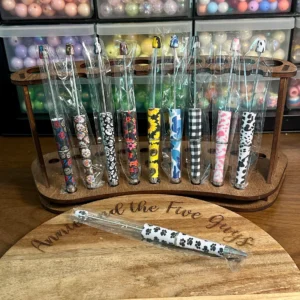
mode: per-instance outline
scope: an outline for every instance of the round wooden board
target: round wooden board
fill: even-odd
[[[148,243],[108,233],[91,227],[74,225],[69,218],[69,212],[64,213],[43,224],[25,236],[0,259],[0,289],[1,299],[109,299],[188,297],[199,296],[234,295],[289,293],[300,291],[300,273],[293,261],[281,246],[264,231],[246,219],[226,209],[210,203],[180,196],[149,194],[116,197],[87,204],[84,208],[117,212],[130,219],[159,225],[200,237],[221,242],[248,252],[250,257],[243,263],[242,268],[236,272],[230,271],[225,260],[193,254],[187,255],[180,251],[175,251],[155,246]]]

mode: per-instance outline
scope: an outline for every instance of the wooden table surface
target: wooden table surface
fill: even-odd
[[[27,137],[0,137],[0,217],[0,257],[14,244],[22,237],[30,231],[42,223],[50,219],[55,215],[43,209],[40,204],[38,195],[32,178],[30,166],[35,157],[35,152],[31,138]],[[259,226],[267,232],[283,246],[293,259],[300,269],[300,219],[299,215],[300,211],[300,134],[282,134],[281,139],[281,148],[288,157],[289,161],[285,181],[278,198],[273,206],[263,211],[251,213],[239,213]],[[42,146],[44,153],[55,151],[55,144],[53,138],[41,138]],[[263,138],[263,143],[270,143],[272,136],[266,133]]]

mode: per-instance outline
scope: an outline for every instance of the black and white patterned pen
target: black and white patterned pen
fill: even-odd
[[[247,257],[247,253],[226,245],[221,244],[216,242],[192,236],[177,231],[146,223],[144,224],[134,222],[123,219],[104,213],[100,213],[100,214],[85,210],[75,209],[74,210],[72,217],[77,221],[81,223],[107,231],[115,234],[119,234],[142,240],[145,240],[149,242],[156,242],[163,245],[169,245],[181,248],[183,249],[196,251],[206,255],[224,258],[228,260],[238,262]]]

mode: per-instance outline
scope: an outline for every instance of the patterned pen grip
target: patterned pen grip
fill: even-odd
[[[131,183],[138,183],[139,179],[139,169],[138,152],[137,129],[137,115],[135,111],[126,111],[122,113],[123,131],[124,137],[126,144],[126,150],[128,158],[129,172],[129,176]]]
[[[159,243],[171,245],[191,250],[198,251],[203,253],[217,256],[222,257],[224,253],[225,245],[213,242],[213,241],[206,240],[195,237],[179,232],[165,228],[149,224],[144,224],[141,234],[142,238],[150,242],[151,241],[157,242]]]
[[[161,120],[160,109],[158,108],[150,108],[152,109],[148,109],[148,129],[149,151],[149,180],[151,183],[155,183],[159,182],[159,154],[160,138],[161,124]]]
[[[58,152],[63,170],[66,187],[67,192],[72,193],[76,191],[77,189],[75,180],[73,176],[72,160],[69,143],[66,127],[65,122],[63,118],[53,118],[55,119],[51,119],[52,126],[57,147]]]
[[[79,149],[81,156],[82,163],[84,171],[84,181],[88,189],[89,188],[94,188],[96,187],[95,178],[94,172],[92,164],[92,155],[90,147],[90,142],[87,123],[85,115],[78,115],[74,117],[74,122],[75,132],[79,145]]]
[[[171,182],[175,183],[179,183],[181,180],[181,149],[182,131],[183,127],[181,115],[181,109],[170,109],[169,111],[169,115],[170,121],[169,119],[170,127],[170,132],[171,154]]]
[[[256,113],[250,112],[243,112],[242,119],[242,126],[240,134],[240,143],[239,148],[238,163],[236,176],[235,183],[235,187],[240,188],[245,188],[246,184],[246,180],[248,172],[249,162],[254,132],[255,125]]]
[[[108,180],[109,185],[113,186],[117,186],[119,183],[119,178],[118,174],[117,161],[115,145],[114,127],[113,120],[113,116],[111,112],[108,112],[104,113],[100,113],[99,116],[102,135],[104,146],[106,157],[106,161]]]
[[[221,186],[223,184],[224,180],[224,171],[226,155],[228,144],[229,135],[231,119],[231,112],[229,111],[221,111],[221,109],[218,113],[218,118],[216,138],[216,146],[215,163],[215,167],[213,175],[213,184],[217,186]]]
[[[189,146],[191,165],[190,175],[191,177],[192,183],[197,184],[199,184],[201,179],[200,180],[201,172],[201,133],[202,127],[201,116],[202,112],[200,108],[190,108],[188,112],[188,118],[189,140]]]

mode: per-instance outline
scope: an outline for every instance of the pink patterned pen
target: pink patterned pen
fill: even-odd
[[[231,49],[233,53],[231,63],[231,67],[229,75],[228,86],[228,91],[226,105],[224,110],[218,110],[218,118],[216,134],[216,147],[215,160],[215,164],[212,183],[216,186],[222,186],[224,182],[225,172],[225,164],[226,156],[228,145],[230,128],[231,122],[232,112],[228,108],[228,104],[230,99],[231,93],[232,75],[237,52],[240,48],[240,42],[238,38],[234,38],[232,42]]]

